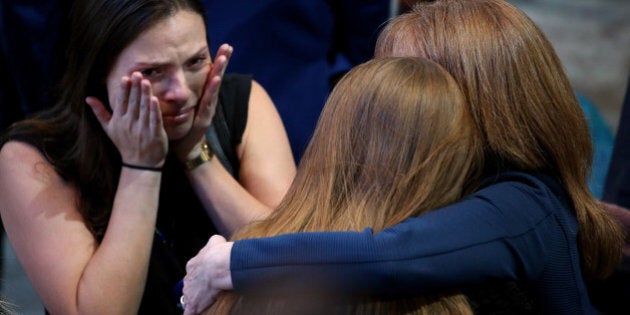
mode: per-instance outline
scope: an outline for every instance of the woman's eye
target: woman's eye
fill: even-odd
[[[201,66],[205,65],[207,58],[205,57],[198,57],[194,58],[189,61],[189,65],[193,67],[197,66]]]
[[[159,74],[158,70],[153,68],[149,68],[151,69],[146,69],[142,71],[141,70],[141,74],[144,76],[142,77],[148,78],[153,77]]]

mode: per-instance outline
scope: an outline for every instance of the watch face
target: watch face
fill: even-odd
[[[213,153],[209,146],[207,142],[204,142],[202,145],[201,150],[202,148],[200,155],[190,160],[185,163],[185,168],[188,172],[192,170],[198,166],[206,162],[210,161],[213,156]]]
[[[202,145],[202,155],[206,155],[207,160],[205,161],[209,161],[212,158],[214,154],[206,140]]]

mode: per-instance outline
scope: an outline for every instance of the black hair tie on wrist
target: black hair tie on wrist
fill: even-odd
[[[160,172],[162,171],[162,167],[156,167],[144,166],[136,165],[125,163],[123,161],[122,166],[124,167],[131,168],[129,169],[143,170],[156,172]]]

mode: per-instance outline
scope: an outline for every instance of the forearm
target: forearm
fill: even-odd
[[[192,186],[207,212],[210,217],[221,234],[228,238],[239,228],[255,220],[263,219],[271,213],[272,208],[262,203],[241,186],[239,182],[230,175],[217,158],[213,159],[197,167],[189,172],[188,176]]]
[[[569,210],[557,210],[556,206],[545,201],[549,191],[520,184],[506,184],[478,194],[459,203],[406,221],[373,235],[370,229],[363,232],[337,232],[301,233],[261,239],[244,240],[235,242],[231,254],[231,274],[235,290],[240,293],[252,293],[263,288],[280,292],[295,292],[299,290],[308,290],[312,283],[321,282],[323,286],[332,284],[341,290],[373,294],[407,292],[421,292],[439,287],[477,283],[490,278],[519,279],[536,279],[543,272],[549,252],[557,249],[546,245],[545,240],[555,236],[570,243],[564,236],[566,232],[558,223],[555,211],[561,211],[570,217]]]
[[[287,238],[281,242],[276,238],[238,241],[234,243],[231,260],[231,273],[234,289],[239,293],[254,293],[265,287],[266,292],[281,294],[292,292],[307,292],[323,287],[356,294],[393,294],[430,291],[444,287],[457,286],[481,282],[490,278],[515,279],[520,271],[519,260],[512,255],[509,248],[522,241],[511,242],[503,240],[496,240],[483,244],[441,250],[435,247],[429,249],[413,244],[413,236],[409,236],[408,241],[401,240],[400,235],[372,235],[371,229],[361,232],[316,233],[311,235],[307,233],[282,236]],[[528,275],[534,274],[539,270],[529,270]]]
[[[99,314],[103,313],[112,314],[128,314],[137,311],[143,294],[151,251],[157,213],[161,174],[156,172],[131,170],[123,168],[109,223],[103,239],[84,270],[77,288],[77,308],[80,313]]]

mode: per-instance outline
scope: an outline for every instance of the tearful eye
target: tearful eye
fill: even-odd
[[[188,63],[190,67],[200,67],[205,66],[207,59],[207,57],[205,56],[201,56],[197,57],[190,59]]]
[[[151,69],[146,69],[140,72],[146,78],[154,76],[158,74],[158,71],[156,69],[150,68]]]

